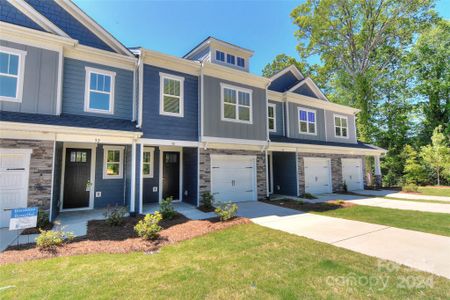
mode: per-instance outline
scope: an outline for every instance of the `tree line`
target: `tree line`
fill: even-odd
[[[389,151],[382,161],[383,186],[396,186],[410,183],[419,184],[450,184],[450,153],[449,148],[450,126],[450,22],[440,17],[434,8],[435,0],[307,0],[292,11],[290,17],[298,28],[296,32],[298,59],[281,53],[262,70],[263,76],[269,77],[292,64],[296,65],[304,74],[312,78],[323,90],[331,101],[361,109],[357,119],[358,140],[377,145]],[[367,168],[373,168],[373,164],[368,159]],[[308,63],[315,59],[320,63]],[[441,162],[436,166],[435,161]]]

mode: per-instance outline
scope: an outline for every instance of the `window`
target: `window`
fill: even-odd
[[[298,108],[299,126],[299,132],[303,134],[311,134],[316,135],[316,112],[317,111],[303,108]]]
[[[221,84],[222,116],[222,120],[229,121],[233,121],[247,123],[252,123],[252,92],[251,90],[235,87],[223,84]]]
[[[348,138],[348,118],[345,116],[334,115],[335,131],[335,136],[337,137]]]
[[[154,148],[144,148],[143,155],[142,170],[144,179],[145,178],[153,178],[154,162]]]
[[[274,104],[268,104],[268,126],[269,132],[276,132],[276,105]]]
[[[116,179],[123,178],[123,153],[124,147],[118,146],[104,146],[104,158],[103,175],[103,179]]]
[[[241,57],[237,57],[237,65],[240,67],[245,68],[245,59]]]
[[[225,56],[224,52],[216,50],[216,60],[224,62],[225,60]]]
[[[183,117],[183,108],[184,104],[183,101],[184,79],[185,78],[168,74],[160,73],[160,114],[163,115]]]
[[[25,51],[4,47],[0,47],[0,100],[7,101],[18,102],[22,102],[23,85],[24,71],[24,64],[26,53]]]
[[[115,77],[116,73],[104,70],[94,69],[95,68],[86,67],[86,75],[85,98],[85,111],[90,112],[112,114],[114,113],[114,95]]]
[[[70,162],[77,162],[86,163],[87,161],[87,153],[86,151],[78,150],[80,151],[74,150],[72,150],[70,154]]]
[[[234,66],[235,62],[235,56],[230,54],[227,54],[227,63],[229,64],[233,64]]]

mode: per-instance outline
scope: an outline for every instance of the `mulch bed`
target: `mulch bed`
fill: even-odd
[[[67,256],[96,253],[125,253],[137,251],[148,252],[153,252],[166,245],[189,239],[239,224],[246,224],[252,222],[245,218],[235,218],[226,222],[220,222],[218,218],[214,218],[206,220],[191,220],[180,214],[171,220],[164,220],[159,223],[163,228],[158,239],[153,241],[146,241],[138,237],[134,231],[134,225],[144,216],[126,217],[122,226],[110,226],[103,220],[88,221],[88,226],[87,235],[83,237],[77,237],[71,242],[53,251],[43,250],[39,250],[34,244],[30,244],[10,247],[2,253],[0,253],[0,264],[14,263],[32,260],[62,256]]]
[[[285,199],[281,200],[263,200],[262,202],[279,206],[293,209],[305,212],[315,211],[316,212],[323,212],[327,211],[355,206],[356,204],[350,202],[338,201],[331,201],[319,203],[310,203],[289,199]]]
[[[39,228],[35,227],[33,228],[28,228],[23,230],[21,234],[22,235],[40,234],[40,232]],[[51,230],[53,227],[53,223],[49,223],[42,227],[40,228],[43,230]]]

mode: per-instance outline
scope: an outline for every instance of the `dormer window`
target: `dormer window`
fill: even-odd
[[[217,49],[216,54],[216,60],[224,62],[225,60],[225,53],[221,51],[218,51]]]
[[[237,65],[240,67],[245,68],[245,59],[241,57],[237,57]]]
[[[234,65],[235,63],[235,56],[230,54],[227,54],[227,63],[230,64]]]

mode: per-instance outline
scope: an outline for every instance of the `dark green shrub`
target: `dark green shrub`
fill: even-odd
[[[55,248],[60,246],[67,242],[68,242],[74,239],[74,237],[73,233],[69,232],[65,232],[61,230],[51,231],[53,230],[40,230],[41,234],[36,238],[36,243],[38,248],[48,250],[55,249]]]
[[[303,193],[301,196],[301,198],[308,199],[316,199],[318,198],[313,195],[309,193]]]
[[[123,207],[116,205],[116,206],[112,208],[108,206],[104,214],[104,215],[106,219],[106,223],[110,225],[111,226],[118,226],[122,225],[124,221],[124,217],[125,217],[127,213],[127,208]]]
[[[52,226],[52,224],[49,219],[49,214],[47,211],[40,209],[39,208],[37,219],[37,223],[36,227],[38,228],[45,229],[50,229]]]
[[[172,219],[176,214],[176,212],[174,208],[172,203],[173,199],[173,197],[168,197],[164,199],[163,199],[161,203],[160,204],[160,212],[162,216],[163,219]]]
[[[202,207],[206,209],[211,209],[213,208],[214,196],[208,192],[206,192],[202,194],[201,200],[200,202]]]
[[[229,202],[227,203],[221,203],[216,207],[215,211],[214,211],[221,221],[226,221],[235,217],[237,213],[238,209],[238,206],[234,203]]]
[[[148,214],[141,220],[135,225],[134,229],[138,236],[144,239],[149,240],[153,240],[159,237],[159,233],[162,229],[162,228],[159,224],[163,217],[162,216],[157,210],[154,214]]]
[[[347,181],[343,181],[343,190],[344,192],[348,192],[348,188],[346,182]]]
[[[414,184],[410,183],[411,184],[407,184],[402,187],[402,191],[405,192],[418,192],[418,186]]]

